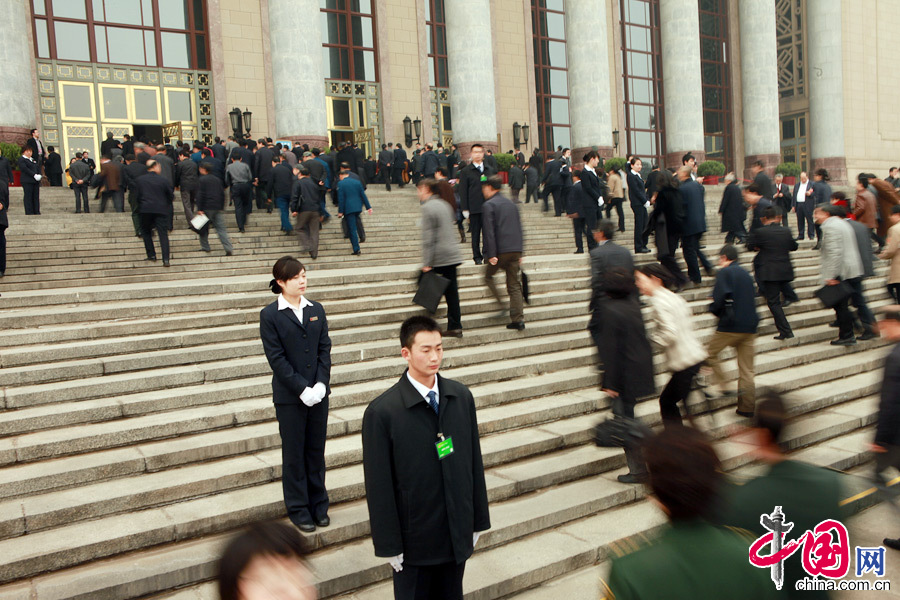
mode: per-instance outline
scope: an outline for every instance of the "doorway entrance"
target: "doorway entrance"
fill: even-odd
[[[338,148],[340,144],[344,142],[348,142],[353,143],[354,135],[353,131],[331,130],[330,129],[331,145]]]
[[[145,137],[146,137],[148,141],[156,141],[159,143],[163,143],[163,129],[161,125],[137,125],[133,125],[133,135],[134,139],[140,141]]]

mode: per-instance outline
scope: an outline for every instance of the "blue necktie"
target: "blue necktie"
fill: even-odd
[[[439,406],[436,393],[433,391],[429,391],[427,395],[427,401],[430,407],[434,410],[435,414],[439,414]]]

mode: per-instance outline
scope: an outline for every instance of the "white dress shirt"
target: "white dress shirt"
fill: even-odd
[[[797,193],[795,199],[797,203],[805,202],[806,198],[806,194],[808,187],[809,181],[805,182],[800,182]]]
[[[302,296],[298,307],[293,305],[284,298],[283,294],[279,294],[277,302],[278,302],[278,311],[288,309],[292,310],[301,324],[303,323],[303,313],[304,307],[312,306],[312,303]]]
[[[438,386],[438,379],[436,375],[433,388],[429,388],[412,378],[409,372],[407,371],[406,375],[409,381],[420,395],[428,402],[428,393],[434,390],[437,404],[439,405],[439,400],[440,396]]]

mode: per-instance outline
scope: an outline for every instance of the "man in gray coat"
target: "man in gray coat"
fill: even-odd
[[[847,219],[846,209],[839,205],[833,205],[839,214],[853,229],[856,239],[863,269],[863,273],[861,277],[848,281],[853,291],[849,301],[857,310],[857,315],[854,321],[864,332],[858,339],[864,341],[880,337],[876,331],[875,317],[868,306],[863,293],[863,279],[875,276],[871,238],[871,230],[864,224],[856,220]]]
[[[814,220],[820,227],[822,233],[821,246],[821,280],[823,285],[832,286],[838,285],[843,281],[849,281],[862,277],[864,272],[857,241],[852,226],[839,216],[839,211],[834,205],[822,204],[815,207]],[[831,341],[831,345],[847,346],[856,344],[853,326],[853,317],[849,309],[849,298],[843,300],[834,306],[839,328],[839,339]]]
[[[522,331],[525,327],[524,322],[524,302],[519,270],[523,254],[523,234],[519,212],[515,204],[499,192],[502,186],[502,181],[499,175],[490,175],[482,185],[482,193],[486,201],[483,206],[484,236],[484,254],[487,265],[484,281],[499,305],[503,306],[493,277],[502,268],[506,275],[506,285],[510,300],[510,322],[506,328]]]

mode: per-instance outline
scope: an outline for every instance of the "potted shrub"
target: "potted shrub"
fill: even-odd
[[[603,168],[607,173],[610,168],[614,167],[618,170],[624,170],[627,160],[623,157],[615,157],[607,159],[604,163]]]
[[[11,183],[12,186],[17,187],[21,186],[20,178],[21,174],[18,167],[18,159],[22,154],[21,147],[15,144],[7,143],[0,143],[0,154],[9,160],[11,166],[13,171],[13,180]]]
[[[698,177],[703,177],[703,185],[718,185],[721,177],[725,175],[726,170],[724,164],[718,161],[712,160],[701,163],[698,167]]]
[[[497,162],[499,174],[504,184],[508,184],[509,169],[515,161],[515,156],[511,154],[498,152],[493,155]]]
[[[800,174],[802,170],[801,166],[794,162],[784,162],[777,165],[775,172],[777,174],[782,174],[784,177],[784,184],[792,186],[796,183],[796,179]]]

